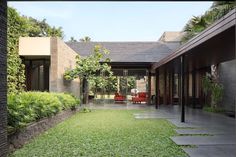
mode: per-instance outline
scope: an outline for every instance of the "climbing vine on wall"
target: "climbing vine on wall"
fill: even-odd
[[[55,36],[62,37],[63,35],[62,28],[51,27],[49,24],[47,24],[45,19],[41,21],[39,21],[31,17],[21,16],[17,11],[17,10],[11,7],[8,7],[7,28],[7,52],[8,50],[7,59],[7,79],[8,93],[15,93],[23,91],[25,88],[25,69],[24,65],[23,65],[18,53],[19,41],[19,37],[27,37],[25,36],[34,37]]]

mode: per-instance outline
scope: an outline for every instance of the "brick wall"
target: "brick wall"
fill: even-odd
[[[51,38],[51,59],[50,78],[50,91],[65,92],[70,92],[79,97],[80,93],[80,84],[79,79],[76,79],[72,81],[68,81],[64,80],[63,76],[64,72],[68,69],[72,69],[75,67],[76,63],[75,56],[76,58],[77,53],[75,52],[69,47],[61,40],[58,38]]]
[[[224,94],[222,103],[224,108],[229,111],[235,111],[235,107],[236,95],[235,97],[236,89],[236,69],[235,71],[236,64],[236,60],[231,60],[233,61],[229,61],[219,64],[219,70],[220,82],[223,84],[224,88]]]
[[[0,156],[2,157],[7,156],[7,134],[6,129],[7,121],[6,102],[6,91],[7,93],[6,86],[6,60],[7,52],[6,48],[7,42],[6,44],[7,36],[7,18],[6,20],[7,14],[7,4],[5,0],[1,0],[0,3]]]

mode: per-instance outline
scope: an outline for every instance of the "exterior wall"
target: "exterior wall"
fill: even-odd
[[[7,14],[7,3],[5,0],[1,0],[0,3],[0,156],[2,157],[7,156],[7,133],[6,129],[7,121],[7,112],[6,108],[7,100],[6,92],[7,94],[7,89],[6,84],[7,86],[6,79],[7,74],[6,71],[6,64],[7,48],[6,50],[7,42],[7,18],[6,20]]]
[[[75,52],[69,47],[61,40],[58,38],[51,38],[51,56],[50,77],[49,89],[50,91],[61,92],[70,92],[74,94],[75,96],[79,97],[80,93],[80,83],[79,79],[71,80],[73,81],[68,81],[64,80],[63,75],[65,71],[69,69],[73,69],[75,67],[76,63],[75,56],[76,58],[77,53]]]
[[[222,103],[224,108],[229,111],[235,111],[236,95],[236,69],[235,71],[236,64],[236,60],[231,60],[233,61],[229,61],[219,64],[219,78],[221,83],[223,84],[224,88],[224,94]]]
[[[21,37],[19,40],[19,55],[22,56],[50,56],[50,37]]]

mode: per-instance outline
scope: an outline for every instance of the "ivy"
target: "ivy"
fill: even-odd
[[[39,21],[31,17],[21,16],[14,8],[10,7],[8,7],[7,36],[7,52],[8,50],[7,59],[7,77],[8,93],[16,93],[24,91],[25,87],[25,67],[20,58],[18,53],[19,49],[18,50],[19,44],[19,38],[22,37],[35,37],[54,36],[63,37],[63,33],[61,29],[63,28],[59,27],[59,28],[49,26],[49,24],[47,24],[45,19],[41,21]]]

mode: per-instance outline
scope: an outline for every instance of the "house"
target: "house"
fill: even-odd
[[[75,57],[77,54],[84,56],[90,55],[94,47],[98,44],[103,46],[110,51],[109,57],[111,60],[111,66],[115,76],[125,77],[130,76],[135,76],[139,84],[140,90],[146,90],[149,96],[149,104],[152,95],[158,95],[157,104],[180,104],[184,102],[186,106],[197,108],[202,108],[206,102],[202,86],[202,77],[208,72],[212,72],[211,66],[216,66],[220,81],[224,87],[224,94],[221,107],[230,112],[235,112],[235,89],[236,84],[235,59],[235,10],[233,10],[215,23],[185,44],[180,45],[180,37],[184,34],[180,32],[164,32],[157,42],[152,42],[64,42],[58,38],[41,37],[37,38],[25,37],[20,38],[19,49],[19,53],[26,67],[26,80],[27,90],[35,90],[63,92],[71,92],[78,96],[80,95],[80,86],[79,79],[71,81],[67,81],[63,79],[63,73],[68,69],[72,69],[75,65]],[[140,86],[146,83],[146,88]],[[146,82],[140,81],[142,77]],[[127,90],[124,94],[128,95]]]

